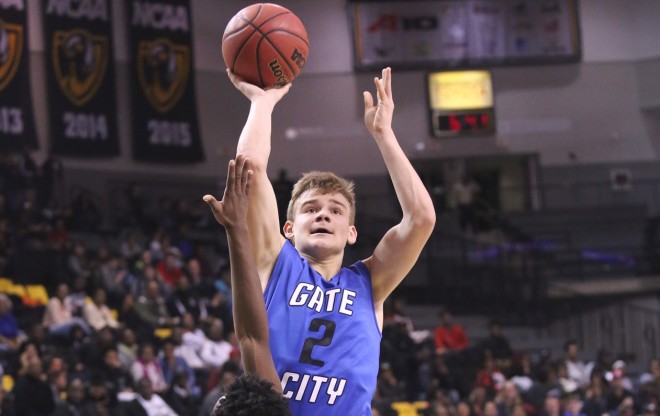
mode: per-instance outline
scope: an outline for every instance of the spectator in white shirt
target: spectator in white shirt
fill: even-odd
[[[97,288],[94,293],[93,301],[86,304],[83,309],[83,317],[92,328],[97,331],[107,326],[113,329],[117,329],[119,327],[119,323],[114,317],[110,309],[106,304],[106,291],[102,288]]]
[[[208,331],[208,338],[202,345],[200,356],[203,361],[209,366],[215,368],[220,368],[230,359],[230,355],[232,351],[232,345],[223,338],[223,324],[221,320],[217,319],[210,324]]]
[[[579,388],[586,388],[590,383],[590,375],[594,365],[593,363],[586,363],[579,358],[580,349],[576,340],[570,340],[565,343],[564,349],[566,358],[565,361],[568,378],[572,380],[577,384]]]
[[[190,345],[184,343],[182,338],[183,334],[183,329],[180,327],[175,327],[172,331],[172,339],[175,345],[175,349],[174,352],[176,356],[183,358],[190,367],[195,370],[199,370],[205,368],[205,364],[204,363],[199,356],[198,351]]]
[[[182,323],[182,328],[183,332],[182,337],[183,344],[187,345],[194,349],[198,354],[201,352],[202,345],[207,339],[206,335],[202,330],[198,328],[196,324],[195,319],[190,313],[183,314]]]
[[[90,329],[86,322],[82,318],[73,316],[71,307],[67,299],[69,292],[68,284],[60,283],[56,289],[55,296],[51,297],[47,304],[43,319],[43,325],[49,328],[51,334],[57,336],[68,337],[72,327],[77,326],[83,329],[85,333],[90,334]]]
[[[134,401],[131,402],[124,413],[131,416],[135,415],[160,416],[178,416],[176,412],[157,394],[154,393],[151,381],[145,377],[138,381],[138,393]]]

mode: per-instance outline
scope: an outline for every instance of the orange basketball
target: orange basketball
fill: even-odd
[[[222,40],[222,53],[226,66],[246,81],[262,88],[289,83],[300,73],[308,58],[309,46],[308,36],[305,28],[300,19],[289,10],[279,5],[268,3],[258,3],[247,7],[238,12],[229,22],[224,32]]]

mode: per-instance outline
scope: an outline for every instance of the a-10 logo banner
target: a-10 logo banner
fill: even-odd
[[[134,158],[143,161],[175,163],[188,163],[201,161],[204,157],[198,128],[194,82],[191,15],[189,0],[127,0],[130,30],[132,87],[131,92],[132,129]]]
[[[43,0],[42,4],[44,16],[45,50],[48,86],[48,99],[51,139],[54,150],[64,155],[79,156],[113,156],[119,154],[119,144],[116,119],[116,107],[110,0],[71,1],[67,0]]]
[[[27,21],[27,5],[25,0],[0,0],[0,150],[7,151],[17,150],[27,145],[33,148],[37,147],[37,141],[33,125],[32,104],[30,89],[30,72],[28,63],[29,53]]]

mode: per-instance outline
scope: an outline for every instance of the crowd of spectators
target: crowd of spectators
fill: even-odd
[[[91,191],[81,189],[71,196],[63,190],[63,165],[55,153],[38,165],[27,149],[18,155],[0,154],[0,276],[20,280],[19,260],[48,264],[57,269],[48,285],[50,299],[42,308],[22,307],[20,299],[0,293],[0,370],[15,383],[0,389],[0,415],[207,415],[228,384],[241,373],[240,352],[233,331],[228,265],[223,247],[201,243],[190,235],[202,227],[219,231],[200,202],[197,208],[184,199],[158,198],[154,208],[138,182],[128,185],[125,211],[114,229],[108,229],[101,207]],[[488,339],[471,341],[449,311],[443,311],[435,331],[419,331],[406,315],[399,298],[387,303],[381,350],[381,365],[373,407],[375,415],[395,415],[392,403],[424,401],[419,414],[430,416],[584,416],[656,414],[660,390],[660,362],[652,360],[647,372],[636,378],[627,374],[624,362],[604,353],[593,364],[580,361],[579,345],[568,341],[564,357],[515,350],[494,321]],[[112,233],[114,243],[90,244],[83,236]]]
[[[37,276],[26,276],[21,261],[46,264],[55,270],[45,270],[50,278],[42,280],[49,292],[48,303],[40,307],[25,307],[19,297],[0,294],[0,372],[14,384],[0,389],[0,414],[5,415],[153,415],[207,415],[225,388],[241,370],[239,349],[233,333],[228,266],[225,252],[218,246],[216,256],[207,256],[208,244],[197,244],[189,232],[204,222],[207,207],[191,208],[185,199],[160,198],[152,211],[137,182],[129,185],[126,194],[127,208],[114,229],[108,227],[99,201],[91,190],[78,189],[72,194],[65,192],[62,182],[64,168],[58,156],[52,153],[41,165],[35,161],[29,148],[16,155],[0,154],[0,276],[21,284],[25,278],[39,284]]]
[[[625,360],[604,349],[599,350],[593,361],[585,360],[576,340],[566,340],[562,354],[555,356],[549,348],[537,351],[517,350],[503,333],[501,324],[495,320],[490,323],[488,336],[478,340],[469,340],[463,327],[454,321],[450,310],[441,311],[440,321],[433,331],[417,331],[406,316],[402,302],[393,301],[387,310],[381,347],[381,365],[373,407],[375,415],[396,416],[396,402],[424,402],[415,409],[425,416],[610,416],[660,415],[660,358],[651,359],[642,374],[629,374]]]

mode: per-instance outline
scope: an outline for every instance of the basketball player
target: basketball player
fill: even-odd
[[[394,186],[403,214],[401,221],[386,233],[370,257],[342,269],[345,246],[356,242],[355,199],[352,183],[329,172],[312,172],[304,175],[294,187],[282,235],[279,228],[276,198],[267,174],[270,144],[272,111],[277,103],[289,90],[291,85],[264,91],[229,72],[231,81],[251,102],[251,109],[238,143],[237,152],[251,159],[254,176],[247,221],[271,329],[270,345],[283,390],[293,415],[345,415],[358,416],[371,415],[370,405],[376,387],[384,301],[413,267],[435,224],[435,213],[429,194],[398,143],[392,128],[393,104],[390,68],[386,68],[375,82],[377,97],[376,104],[370,92],[364,92],[364,122],[380,151]]]
[[[287,401],[283,396],[279,378],[276,372],[269,345],[269,333],[267,317],[258,276],[252,257],[246,219],[248,204],[248,195],[252,173],[249,169],[249,162],[239,154],[236,159],[229,162],[226,188],[221,202],[208,195],[204,196],[204,200],[210,204],[216,219],[226,230],[230,257],[233,310],[235,330],[240,347],[245,374],[230,385],[225,395],[219,399],[213,410],[212,416],[223,416],[244,414],[254,416],[290,416]]]

